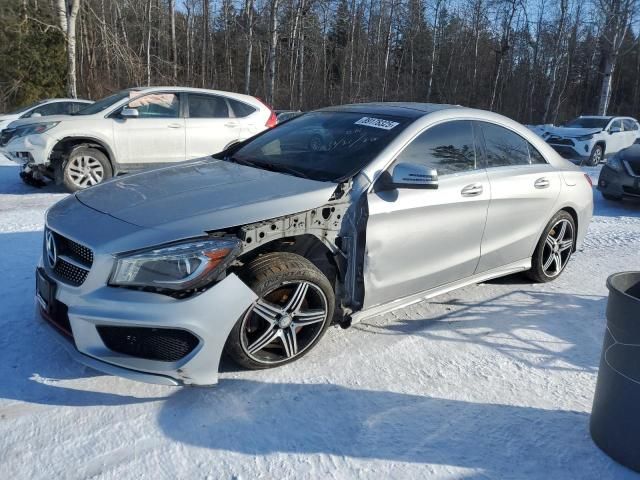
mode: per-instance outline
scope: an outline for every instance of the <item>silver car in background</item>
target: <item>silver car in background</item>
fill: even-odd
[[[109,181],[69,196],[47,211],[42,260],[37,270],[37,299],[41,315],[60,332],[70,352],[83,363],[103,371],[139,380],[172,385],[211,385],[217,382],[219,360],[224,352],[243,367],[258,369],[281,365],[296,360],[311,350],[331,324],[348,325],[472,283],[523,271],[534,281],[547,282],[558,277],[582,242],[592,215],[593,199],[591,180],[531,131],[517,123],[494,113],[453,106],[403,103],[380,103],[334,107],[308,113],[209,158]],[[305,141],[298,132],[314,132]]]

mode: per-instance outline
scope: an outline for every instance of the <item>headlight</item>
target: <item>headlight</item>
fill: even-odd
[[[614,156],[609,158],[606,163],[607,166],[616,171],[621,173],[625,170],[624,169],[622,162],[618,154],[614,155]]]
[[[117,258],[114,268],[109,281],[109,285],[132,287],[153,287],[178,291],[191,289],[206,285],[217,278],[235,257],[239,250],[241,243],[239,239],[229,238],[197,240],[154,249]]]
[[[40,134],[45,132],[57,126],[59,122],[43,122],[41,123],[37,123],[20,126],[16,127],[14,132],[13,139],[25,136],[35,134]]]
[[[593,134],[587,134],[589,135],[580,136],[576,138],[579,141],[587,141],[592,139],[593,138]]]

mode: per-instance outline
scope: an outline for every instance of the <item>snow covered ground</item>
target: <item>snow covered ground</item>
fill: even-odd
[[[51,187],[39,190],[20,184],[15,166],[0,160],[0,260],[3,288],[0,304],[0,477],[13,479],[88,478],[126,479],[153,478],[500,478],[578,478],[582,479],[639,478],[604,455],[590,440],[588,424],[603,334],[606,296],[605,278],[612,272],[640,268],[640,203],[608,203],[595,191],[596,210],[583,253],[577,253],[561,278],[552,284],[533,285],[518,276],[473,286],[356,326],[348,330],[331,329],[317,348],[301,361],[278,369],[259,372],[237,371],[233,365],[224,365],[219,386],[210,389],[157,387],[103,375],[72,362],[34,313],[33,304],[33,271],[40,252],[44,210],[66,194]],[[595,178],[598,169],[588,169]]]

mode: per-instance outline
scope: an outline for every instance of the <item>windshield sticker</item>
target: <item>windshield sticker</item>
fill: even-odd
[[[364,117],[355,122],[356,125],[361,125],[376,128],[387,130],[390,130],[399,125],[399,123],[388,120],[381,119],[369,117]]]

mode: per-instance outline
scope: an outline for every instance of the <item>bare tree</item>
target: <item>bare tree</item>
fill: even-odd
[[[76,27],[77,19],[80,8],[81,0],[57,0],[56,6],[60,27],[63,33],[66,42],[67,64],[67,92],[70,97],[77,98],[76,52]]]

